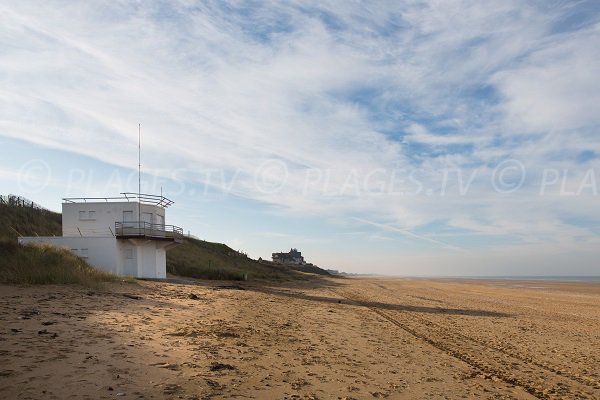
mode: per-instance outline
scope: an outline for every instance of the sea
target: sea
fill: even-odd
[[[461,277],[454,277],[460,279],[467,279],[494,280],[504,280],[533,281],[546,281],[569,282],[577,282],[596,283],[600,283],[600,276],[463,276]]]

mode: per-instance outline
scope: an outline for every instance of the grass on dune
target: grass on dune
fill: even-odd
[[[191,238],[186,238],[184,243],[167,251],[167,272],[172,274],[200,279],[228,280],[261,279],[297,279],[301,276],[293,271],[289,271],[277,266],[263,264],[237,253],[225,244],[209,242]]]
[[[62,232],[61,214],[55,213],[51,211],[5,204],[0,204],[0,240],[12,242],[17,242],[17,232],[24,236],[60,236]]]
[[[17,233],[26,236],[60,236],[62,231],[61,224],[61,215],[47,210],[0,203],[0,283],[11,284],[79,284],[87,287],[99,289],[106,282],[121,279],[117,276],[93,268],[84,260],[75,255],[68,250],[46,245],[30,245],[22,246],[17,243]]]
[[[0,241],[0,283],[11,284],[76,284],[101,290],[104,282],[116,281],[122,279],[114,275],[91,267],[82,259],[76,256],[67,249],[62,249],[47,245],[30,245],[22,246],[16,243]]]

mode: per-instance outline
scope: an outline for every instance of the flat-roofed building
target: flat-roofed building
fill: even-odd
[[[132,193],[122,193],[121,197],[103,198],[64,198],[62,205],[62,237],[19,237],[19,244],[42,243],[60,247],[66,247],[96,268],[119,275],[148,278],[166,278],[166,250],[182,242],[184,233],[181,228],[165,224],[165,209],[174,203],[162,196]]]

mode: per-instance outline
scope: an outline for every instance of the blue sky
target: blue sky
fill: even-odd
[[[61,197],[102,196],[137,190],[137,127],[142,123],[142,191],[164,193],[176,202],[166,218],[203,239],[225,242],[256,257],[269,257],[271,252],[298,246],[308,260],[322,266],[350,271],[405,275],[590,275],[599,273],[600,111],[600,7],[597,1],[510,1],[286,2],[164,1],[65,2],[5,1],[0,6],[0,192],[21,194],[58,211]]]

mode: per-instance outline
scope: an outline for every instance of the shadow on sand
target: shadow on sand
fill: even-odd
[[[356,298],[347,298],[340,294],[340,297],[332,297],[308,294],[307,291],[318,289],[333,289],[345,287],[352,279],[340,278],[327,278],[315,277],[307,280],[271,280],[246,282],[232,281],[210,281],[179,279],[167,279],[168,283],[197,285],[218,290],[223,289],[249,290],[271,295],[325,303],[359,306],[377,309],[419,313],[484,317],[503,318],[512,317],[511,314],[493,311],[473,309],[451,308],[440,306],[426,306],[389,303],[365,300]]]
[[[484,317],[505,318],[513,316],[507,313],[484,310],[456,308],[451,308],[440,306],[426,306],[388,303],[382,302],[365,300],[351,297],[333,297],[309,294],[303,291],[293,290],[294,289],[301,289],[334,288],[343,286],[343,281],[337,282],[330,279],[317,279],[303,285],[289,285],[294,287],[288,289],[272,285],[251,285],[245,286],[245,289],[261,292],[267,294],[309,301],[336,304],[345,304],[355,306],[360,306],[377,309],[420,313]]]

